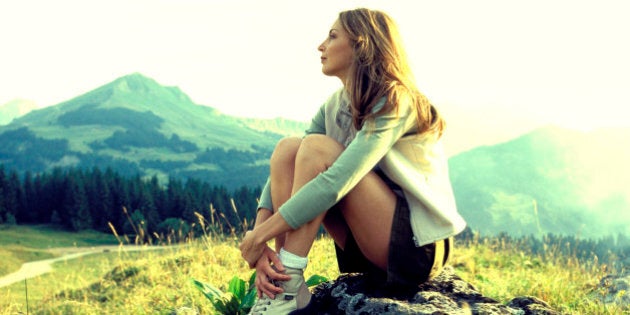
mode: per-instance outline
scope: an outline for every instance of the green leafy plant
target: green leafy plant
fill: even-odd
[[[236,276],[231,279],[228,285],[228,291],[224,292],[213,286],[194,279],[193,282],[198,289],[208,298],[214,307],[217,313],[222,314],[247,314],[254,304],[256,296],[256,289],[254,285],[255,274],[254,272],[247,283]]]
[[[254,305],[256,298],[256,288],[254,284],[256,272],[254,272],[247,283],[243,280],[235,276],[229,282],[227,292],[224,292],[212,285],[193,279],[194,284],[210,301],[214,307],[217,313],[227,315],[234,315],[247,314]],[[329,280],[325,277],[320,275],[312,275],[306,282],[307,286],[311,287]]]

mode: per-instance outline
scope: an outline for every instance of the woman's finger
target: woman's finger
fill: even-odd
[[[286,271],[278,256],[275,252],[268,247],[267,247],[265,251],[265,254],[267,254],[268,259],[272,262],[275,267],[277,271],[282,272]]]
[[[265,279],[262,284],[263,290],[267,295],[268,296],[273,299],[277,293],[278,294],[279,294],[283,292],[282,288],[277,286],[268,279]]]
[[[273,299],[275,295],[283,292],[282,288],[276,286],[270,281],[268,277],[263,270],[259,269],[257,275],[256,284],[259,294],[259,298],[263,293]]]
[[[270,279],[281,281],[287,281],[292,278],[284,273],[285,269],[281,263],[279,258],[275,252],[269,248],[263,254],[267,259],[267,261],[273,262],[273,266],[268,263],[264,267],[264,271]]]

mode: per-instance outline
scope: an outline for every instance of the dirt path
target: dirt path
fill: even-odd
[[[55,262],[68,260],[91,254],[106,252],[123,251],[153,250],[158,249],[163,249],[166,247],[160,246],[146,246],[126,245],[122,246],[116,245],[105,245],[107,246],[83,247],[64,247],[47,249],[48,251],[55,255],[59,255],[59,257],[43,260],[24,263],[19,270],[10,274],[0,277],[0,288],[10,285],[17,282],[51,272],[53,270],[52,266]]]

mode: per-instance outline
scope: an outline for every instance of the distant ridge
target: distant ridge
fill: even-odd
[[[174,176],[183,178],[195,177],[235,187],[245,184],[259,185],[263,182],[271,149],[281,137],[305,129],[305,124],[282,119],[272,120],[244,119],[223,114],[211,107],[196,104],[177,87],[162,86],[158,82],[139,73],[134,73],[116,79],[91,91],[59,104],[29,113],[14,120],[10,124],[0,127],[0,138],[6,145],[0,149],[0,162],[7,167],[25,171],[41,172],[57,166],[74,167],[110,166],[124,174],[140,174],[144,176],[157,176],[162,179]]]
[[[483,233],[492,235],[505,232],[511,235],[529,235],[540,236],[548,233],[594,237],[624,233],[630,236],[630,168],[626,165],[630,159],[630,150],[624,145],[630,137],[630,129],[615,128],[584,132],[549,126],[537,130],[501,144],[479,147],[453,157],[449,161],[451,176],[458,207],[472,228]]]
[[[9,123],[14,119],[24,115],[41,107],[36,103],[34,101],[22,99],[16,99],[0,106],[0,126],[5,125]]]

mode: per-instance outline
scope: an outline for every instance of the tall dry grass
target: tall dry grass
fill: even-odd
[[[217,234],[225,218],[210,206],[208,216],[198,213],[195,228],[202,230],[202,235],[196,238],[192,232],[172,231],[167,235],[150,235],[150,240],[140,227],[132,237],[119,234],[112,225],[112,231],[121,244],[120,249],[70,260],[56,264],[54,272],[28,280],[28,312],[35,314],[160,314],[214,313],[211,304],[193,285],[192,278],[211,284],[224,290],[233,276],[248,280],[252,272],[241,259],[238,244],[241,236],[235,231],[246,230],[251,226],[245,221],[241,227],[230,227],[230,234]],[[555,309],[567,314],[622,314],[629,312],[628,307],[603,304],[596,299],[597,282],[610,271],[595,261],[589,263],[579,262],[577,258],[560,255],[552,246],[542,255],[533,255],[519,248],[518,244],[499,239],[481,241],[477,239],[465,244],[457,243],[451,262],[457,274],[474,285],[486,296],[505,302],[516,296],[531,295],[545,300]],[[317,274],[334,280],[338,275],[332,239],[324,236],[316,240],[310,254],[306,276]],[[14,314],[27,313],[27,304],[24,282],[0,289],[0,314]],[[124,245],[137,245],[152,248],[159,246],[159,250],[124,252]]]

